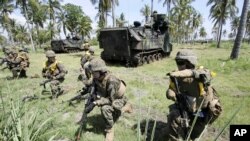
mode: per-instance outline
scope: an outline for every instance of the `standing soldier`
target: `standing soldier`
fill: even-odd
[[[47,82],[50,82],[50,86],[53,98],[57,98],[59,95],[63,93],[63,88],[60,87],[60,83],[62,83],[67,72],[63,64],[56,60],[54,51],[50,50],[49,49],[46,53],[46,56],[48,60],[45,63],[44,67],[42,71],[42,76],[48,79],[41,83],[41,85],[44,85],[44,87]]]
[[[13,76],[9,79],[22,78],[27,78],[26,72],[28,67],[29,67],[29,58],[27,54],[26,55],[20,54],[19,54],[17,50],[12,50],[11,53],[13,56],[13,58],[8,60],[8,64],[10,65],[10,69],[11,69]]]
[[[125,93],[126,85],[124,81],[119,79],[115,76],[108,72],[105,62],[101,59],[97,58],[90,61],[90,67],[93,77],[93,85],[95,86],[95,90],[97,94],[97,99],[93,102],[94,104],[95,105],[100,107],[102,115],[105,121],[105,123],[106,141],[113,141],[114,135],[114,127],[113,129],[114,124],[118,119],[120,117],[121,113],[126,112],[130,113],[132,112],[132,108],[124,94]]]
[[[161,135],[166,134],[164,135],[168,136],[163,139],[166,140],[176,141],[179,139],[188,139],[194,140],[200,136],[206,125],[214,122],[218,117],[221,114],[222,110],[219,99],[216,95],[216,91],[211,85],[211,81],[214,73],[202,67],[196,68],[195,67],[197,63],[197,58],[194,53],[189,50],[182,50],[177,53],[175,60],[179,71],[174,71],[167,74],[170,76],[170,83],[169,88],[166,93],[167,98],[172,100],[176,103],[169,106],[170,111],[168,116],[168,120],[167,127],[161,131]],[[196,117],[197,119],[194,125],[193,129],[191,129],[191,125]]]

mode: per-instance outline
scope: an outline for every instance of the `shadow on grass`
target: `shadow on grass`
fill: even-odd
[[[98,114],[98,115],[89,116],[87,120],[87,123],[92,127],[90,128],[87,127],[85,130],[85,131],[92,132],[96,134],[104,134],[105,136],[105,130],[104,132],[105,128],[105,123],[103,118],[102,115]]]
[[[146,120],[141,121],[140,125],[140,129],[141,133],[143,136],[144,139],[146,133],[147,133],[146,137],[146,141],[150,141],[151,139],[151,135],[153,135],[152,133],[154,126],[154,124],[155,120],[151,119],[148,122],[148,126],[147,130],[145,129],[147,122]],[[160,141],[164,139],[161,139],[162,134],[161,136],[160,133],[161,129],[166,127],[167,125],[168,124],[162,121],[156,121],[156,123],[154,137],[153,141]],[[132,128],[132,129],[137,130],[138,125],[136,123]]]

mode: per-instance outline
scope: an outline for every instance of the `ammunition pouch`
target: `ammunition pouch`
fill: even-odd
[[[126,84],[122,79],[120,85],[117,95],[118,98],[122,98],[125,93],[126,89]]]

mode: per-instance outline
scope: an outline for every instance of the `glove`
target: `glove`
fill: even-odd
[[[171,72],[166,75],[173,77],[189,77],[193,76],[193,71],[189,69],[184,69],[186,70]]]
[[[94,104],[95,105],[100,106],[100,102],[102,101],[99,100],[97,100],[93,102]]]

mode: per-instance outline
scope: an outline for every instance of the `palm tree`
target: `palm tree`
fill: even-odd
[[[201,14],[194,10],[192,11],[192,15],[190,15],[191,17],[188,21],[188,27],[190,31],[191,34],[194,34],[195,31],[196,33],[196,31],[201,24],[202,22],[202,18]]]
[[[76,30],[77,30],[77,33],[80,33],[82,35],[82,39],[84,39],[86,35],[89,39],[90,37],[90,33],[92,29],[91,24],[91,19],[87,16],[83,16],[78,19],[79,20],[78,22],[79,24]]]
[[[207,33],[204,27],[201,27],[199,33],[200,37],[203,37],[205,39],[207,35]]]
[[[174,22],[174,23],[176,27],[176,34],[178,42],[182,39],[185,39],[185,35],[186,37],[188,33],[189,35],[190,30],[187,25],[186,22],[187,21],[190,19],[190,15],[192,15],[193,14],[195,10],[192,6],[191,4],[192,0],[180,0],[176,1],[176,6],[171,9],[171,16],[172,14],[170,21]]]
[[[174,0],[164,0],[163,5],[164,7],[166,4],[167,7],[167,9],[168,19],[171,15],[171,11],[170,13],[171,8],[171,4],[175,4],[176,1]],[[160,1],[162,0],[158,0]]]
[[[145,4],[143,8],[142,7],[140,11],[143,16],[145,16],[145,23],[148,23],[149,21],[149,16],[151,15],[151,11],[149,5],[147,4]]]
[[[122,12],[120,16],[117,20],[116,18],[116,23],[118,27],[124,27],[124,24],[128,22],[125,20],[125,17],[123,13]]]
[[[58,25],[58,28],[59,32],[60,32],[62,27],[63,31],[63,32],[65,36],[67,35],[66,28],[66,14],[64,10],[60,10],[60,14],[59,12],[58,15],[56,17]]]
[[[223,36],[226,37],[227,31],[225,28],[223,31]]]
[[[210,16],[214,23],[214,27],[218,27],[218,35],[217,40],[218,38],[217,47],[218,48],[220,48],[220,43],[222,34],[222,30],[223,26],[226,22],[227,19],[231,17],[234,17],[238,10],[238,8],[236,6],[236,0],[209,0],[207,4],[207,6],[210,5],[212,5],[210,11]]]
[[[28,4],[28,15],[32,22],[32,24],[35,24],[36,32],[36,37],[37,41],[36,39],[37,44],[39,44],[40,49],[41,47],[41,42],[39,42],[38,37],[40,35],[39,31],[40,33],[40,27],[43,28],[44,26],[44,22],[46,21],[47,17],[47,11],[46,13],[47,6],[43,4],[37,0],[30,0]]]
[[[0,0],[0,21],[2,25],[2,26],[7,32],[10,39],[12,43],[14,43],[10,28],[9,23],[10,25],[10,19],[9,14],[11,14],[13,12],[14,8],[13,0]]]
[[[234,34],[238,33],[237,32],[237,30],[239,26],[240,17],[234,17],[231,22],[231,29]]]
[[[26,20],[28,30],[30,31],[28,32],[29,34],[30,39],[33,50],[35,50],[35,47],[33,41],[32,35],[31,32],[32,34],[31,30],[32,31],[30,27],[30,24],[27,12],[28,7],[26,6],[28,6],[27,2],[28,4],[27,0],[16,0],[16,4],[17,8],[19,6],[21,9],[22,13],[24,13],[24,16]]]
[[[97,13],[96,17],[99,17],[98,25],[100,29],[101,28],[107,27],[107,19],[109,11],[111,7],[111,5],[110,0],[90,0],[93,5],[94,5],[98,4],[97,9],[98,9],[98,13]]]
[[[57,15],[57,10],[60,10],[61,8],[60,2],[57,0],[48,0],[48,5],[47,9],[48,7],[48,11],[50,22],[51,34],[51,38],[52,40],[55,35],[55,30],[54,32],[55,26],[54,28],[56,13]]]
[[[244,32],[246,25],[247,18],[247,14],[249,7],[249,0],[244,0],[244,2],[241,15],[240,23],[236,37],[232,51],[230,57],[232,59],[236,59],[238,58],[241,45],[242,40],[244,33]]]
[[[115,6],[118,6],[119,4],[119,0],[111,0],[112,9],[112,13],[113,27],[117,26],[116,25],[115,12]]]

